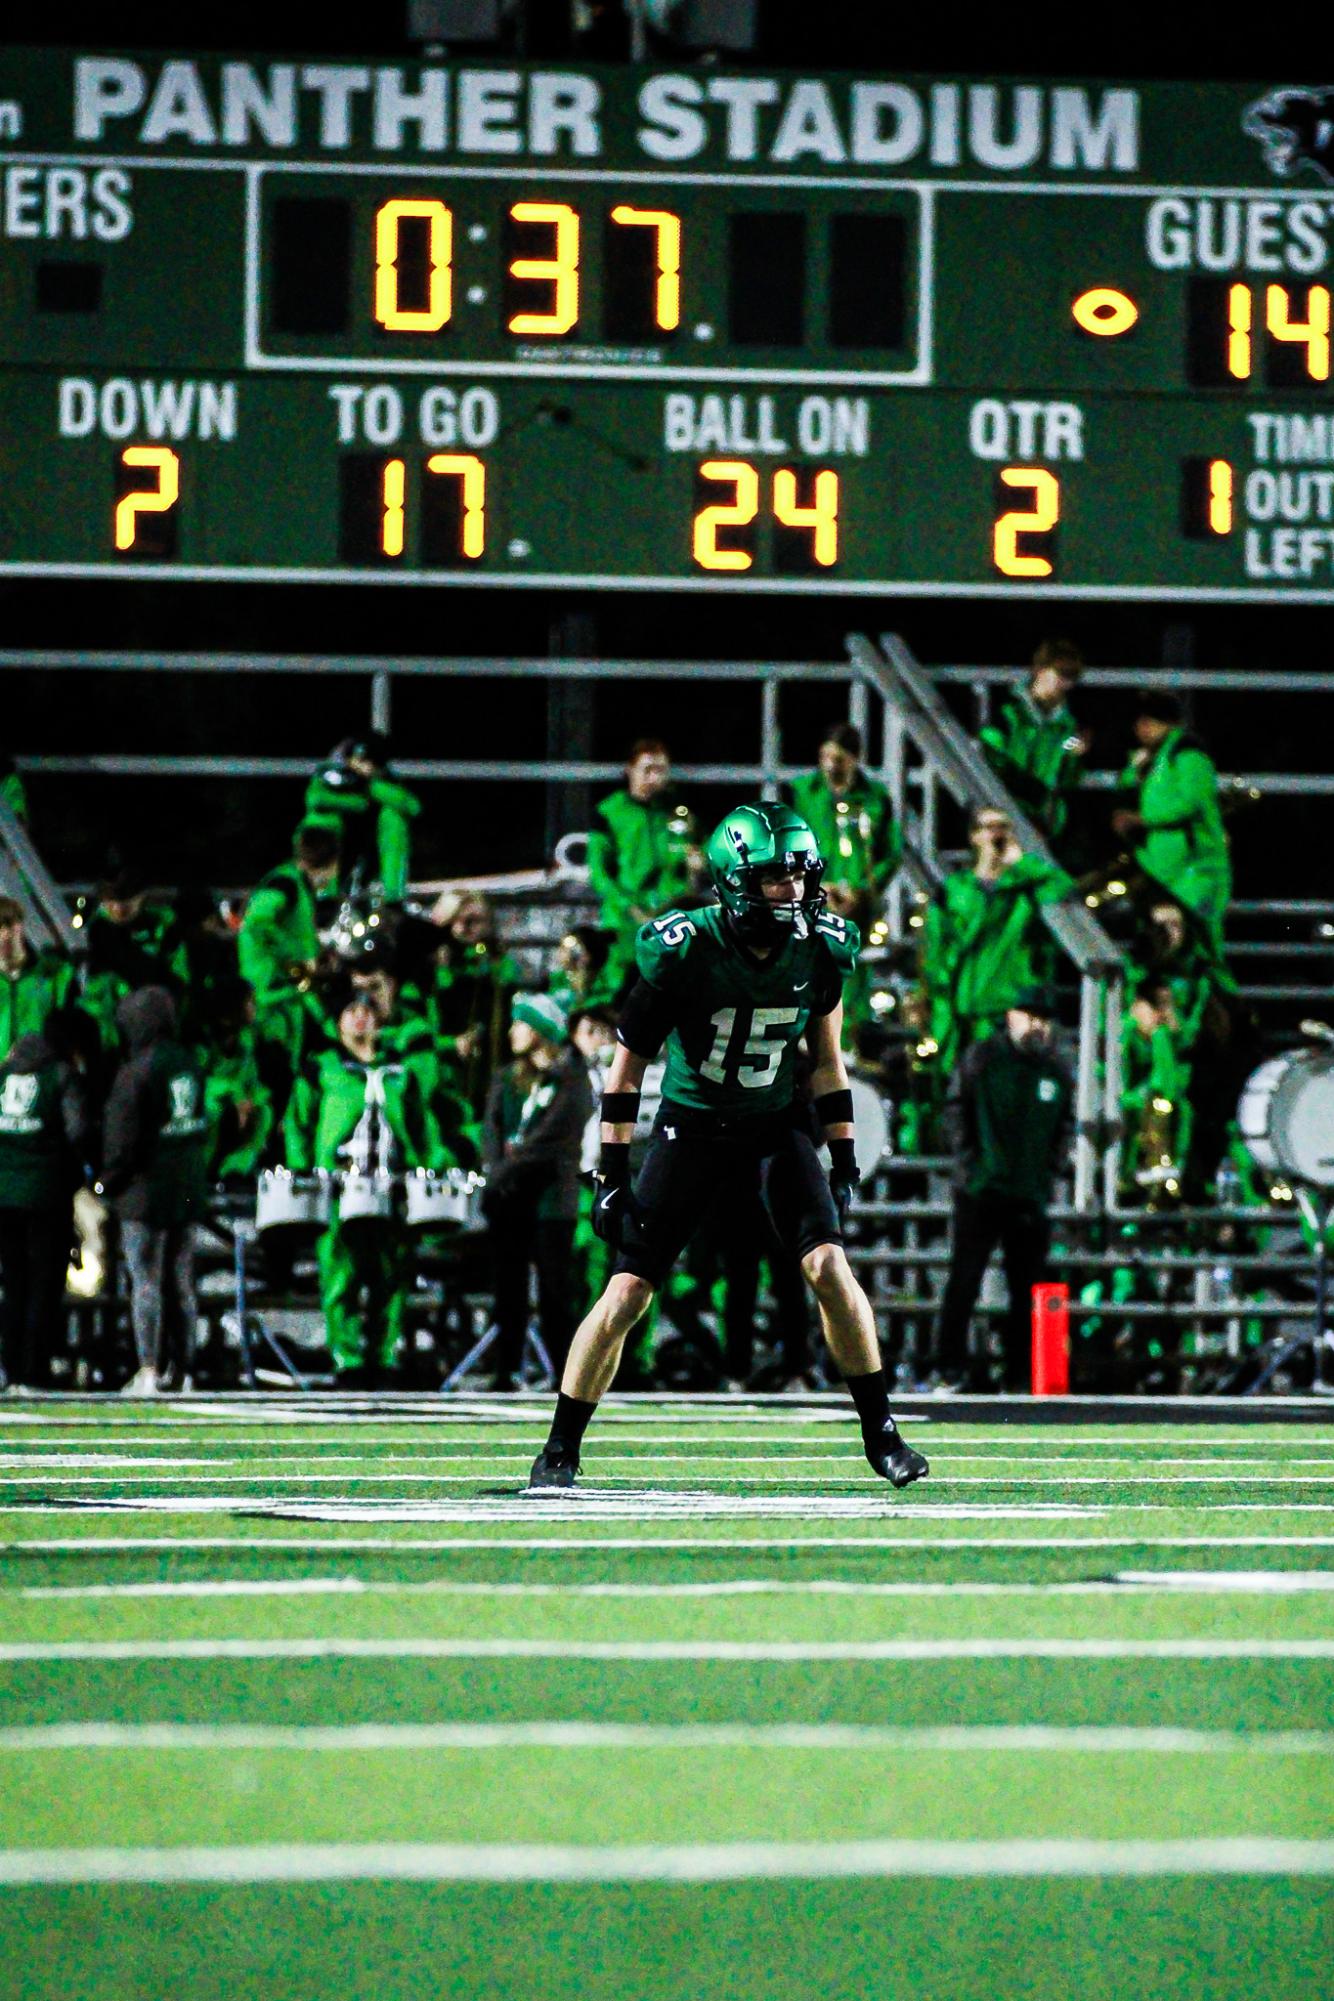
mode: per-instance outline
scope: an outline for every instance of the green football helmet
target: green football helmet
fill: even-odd
[[[705,853],[714,887],[733,927],[741,937],[758,942],[776,942],[789,935],[805,938],[825,905],[822,879],[825,864],[814,831],[803,817],[785,804],[761,801],[735,808],[719,823],[707,842]],[[763,871],[775,868],[800,876],[805,886],[799,902],[775,903],[763,896]]]

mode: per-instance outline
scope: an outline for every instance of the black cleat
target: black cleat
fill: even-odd
[[[864,1441],[868,1461],[876,1472],[898,1490],[929,1475],[929,1464],[925,1456],[909,1446],[891,1420],[878,1438],[873,1441]]]
[[[559,1453],[553,1453],[550,1447],[544,1447],[535,1460],[531,1469],[527,1492],[574,1489],[580,1463]]]

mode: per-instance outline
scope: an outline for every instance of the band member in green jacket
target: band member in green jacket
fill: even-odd
[[[284,1106],[314,1029],[311,1011],[311,985],[318,968],[321,946],[317,920],[317,899],[337,882],[338,838],[328,827],[304,823],[296,830],[293,858],[270,871],[248,899],[238,938],[239,972],[254,992],[260,1064],[278,1111]]]
[[[298,1079],[288,1109],[285,1128],[287,1165],[293,1172],[392,1177],[420,1166],[438,1171],[451,1164],[415,1066],[384,1060],[379,1051],[380,1019],[369,996],[347,989],[335,999],[340,1046],[322,1052],[314,1066]],[[370,1387],[393,1370],[401,1338],[410,1279],[408,1234],[398,1215],[344,1222],[335,1216],[319,1239],[317,1250],[328,1344],[340,1387]]]
[[[363,885],[379,881],[386,902],[400,902],[405,894],[409,875],[410,825],[421,811],[421,800],[390,773],[388,738],[373,732],[361,739],[345,739],[311,777],[305,797],[306,820],[330,826],[339,838],[341,878],[347,884],[360,862]]]
[[[1003,703],[996,723],[982,728],[978,737],[988,761],[1007,788],[1017,806],[1053,842],[1059,841],[1068,820],[1070,797],[1077,786],[1090,739],[1069,708],[1067,696],[1083,676],[1083,658],[1078,648],[1066,640],[1047,640],[1036,649],[1029,679]]]
[[[1148,689],[1139,696],[1134,731],[1138,746],[1122,775],[1121,785],[1134,799],[1113,813],[1112,828],[1119,838],[1134,845],[1134,858],[1142,869],[1200,919],[1218,956],[1222,956],[1224,918],[1231,895],[1231,865],[1228,839],[1220,813],[1218,773],[1213,761],[1196,739],[1184,730],[1181,700],[1169,690]]]
[[[831,909],[863,926],[877,908],[901,858],[902,842],[887,789],[863,770],[861,733],[849,722],[834,722],[822,733],[816,770],[792,781],[793,805],[812,828],[827,864],[826,896]]]
[[[627,973],[633,961],[635,936],[640,926],[675,905],[692,900],[703,869],[694,817],[680,801],[671,780],[671,760],[664,743],[646,737],[633,743],[627,760],[625,787],[599,802],[589,840],[588,861],[590,884],[601,900],[600,925],[616,934],[610,963],[617,982]]]
[[[929,1036],[938,1045],[940,1069],[946,1078],[969,1046],[992,1031],[1023,990],[1042,983],[1048,975],[1052,951],[1040,911],[1073,893],[1072,878],[1053,864],[1021,851],[1008,816],[987,806],[974,813],[969,835],[976,863],[948,876],[927,914],[923,967],[930,1008]]]
[[[72,964],[49,953],[35,953],[26,938],[22,908],[15,898],[0,895],[0,1062],[22,1036],[40,1034],[51,1013],[64,1008],[76,994],[76,973]]]

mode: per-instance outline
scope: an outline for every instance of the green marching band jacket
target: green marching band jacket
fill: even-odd
[[[796,778],[791,786],[793,805],[813,829],[825,864],[825,882],[848,883],[853,889],[877,895],[883,893],[901,860],[902,842],[887,789],[859,768],[852,784],[844,794],[834,794],[820,770]]]
[[[642,920],[634,914],[636,909],[655,913],[691,893],[689,851],[694,839],[691,822],[681,808],[662,797],[639,803],[624,789],[603,799],[596,808],[588,853],[590,883],[601,900],[601,924],[619,932],[632,932]]]
[[[1027,688],[1018,689],[1003,705],[998,724],[985,726],[977,733],[987,759],[1022,810],[1050,837],[1060,836],[1067,818],[1069,794],[1077,784],[1081,760],[1073,745],[1079,729],[1071,710],[1063,703],[1053,711],[1044,711],[1033,699]]]
[[[322,1052],[312,1069],[297,1079],[288,1109],[285,1127],[287,1165],[295,1172],[355,1170],[394,1173],[421,1167],[438,1171],[452,1164],[417,1069],[409,1064],[375,1062],[365,1066],[342,1049]]]
[[[1134,856],[1140,867],[1179,901],[1204,919],[1220,948],[1222,920],[1231,896],[1231,868],[1228,842],[1219,807],[1217,770],[1210,756],[1180,729],[1175,729],[1141,766],[1133,761],[1122,775],[1122,787],[1139,789],[1135,809],[1146,829]]]

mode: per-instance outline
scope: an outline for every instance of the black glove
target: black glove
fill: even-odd
[[[840,1229],[845,1228],[849,1208],[860,1183],[853,1139],[837,1138],[828,1141],[831,1159],[829,1186],[838,1214]]]
[[[600,1168],[596,1178],[591,1224],[596,1236],[613,1248],[620,1248],[625,1222],[633,1215],[633,1198],[630,1183],[629,1144],[605,1142],[602,1147]]]

